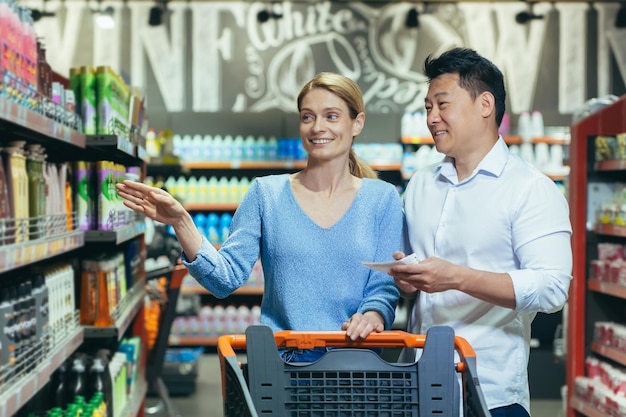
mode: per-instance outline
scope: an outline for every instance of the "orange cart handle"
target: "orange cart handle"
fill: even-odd
[[[413,334],[403,331],[386,331],[378,333],[371,333],[366,339],[354,342],[348,338],[345,331],[286,331],[273,332],[277,347],[307,349],[329,347],[355,347],[359,348],[388,347],[398,347],[423,348],[426,340],[426,336]],[[246,349],[246,337],[243,333],[234,335],[223,335],[218,338],[218,350],[222,356],[235,356],[234,349]],[[455,348],[463,359],[477,356],[473,349],[466,339],[455,335]],[[465,371],[465,362],[457,363],[457,371],[461,372]]]

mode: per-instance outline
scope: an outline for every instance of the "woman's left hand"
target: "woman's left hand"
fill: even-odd
[[[363,340],[372,332],[380,332],[384,331],[384,319],[378,312],[372,311],[368,311],[363,314],[359,313],[355,313],[349,320],[343,323],[341,329],[346,331],[346,336],[350,338],[352,341]]]

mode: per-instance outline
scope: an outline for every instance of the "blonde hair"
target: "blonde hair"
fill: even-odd
[[[318,74],[306,84],[301,90],[297,98],[298,111],[301,111],[301,104],[305,95],[315,89],[324,89],[334,94],[346,103],[350,111],[350,118],[355,119],[359,113],[364,113],[365,109],[362,92],[357,84],[349,78],[339,74],[331,72],[323,72]],[[351,174],[359,178],[378,178],[377,173],[366,163],[356,156],[352,147],[349,154],[349,169]]]

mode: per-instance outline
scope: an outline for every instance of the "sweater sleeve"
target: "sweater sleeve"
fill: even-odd
[[[254,265],[259,256],[261,226],[260,203],[259,205],[260,193],[258,183],[255,179],[251,184],[248,191],[234,214],[228,239],[222,245],[218,252],[204,237],[201,248],[193,262],[189,262],[183,253],[183,263],[188,269],[190,273],[198,282],[215,296],[219,298],[225,298],[247,281]]]
[[[395,189],[391,185],[383,198],[379,198],[376,210],[376,223],[378,237],[376,251],[375,262],[391,261],[393,252],[402,249],[402,235],[403,213],[400,197]],[[383,272],[370,270],[368,282],[366,286],[363,300],[359,308],[359,312],[375,311],[383,316],[385,323],[385,329],[390,329],[395,319],[395,311],[399,297],[399,292],[391,276]]]

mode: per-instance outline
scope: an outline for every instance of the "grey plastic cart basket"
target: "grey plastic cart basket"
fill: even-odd
[[[218,353],[220,360],[225,417],[257,417],[268,416],[291,417],[396,417],[421,416],[438,417],[459,416],[462,408],[464,417],[490,417],[476,374],[476,359],[474,351],[465,339],[455,336],[452,328],[445,326],[432,327],[426,335],[415,335],[400,331],[389,331],[371,334],[365,341],[355,343],[346,338],[345,332],[307,332],[285,331],[273,333],[268,326],[249,326],[245,335],[226,335],[218,338]],[[287,363],[279,356],[278,347],[285,348],[310,349],[316,347],[338,347],[327,352],[318,360],[310,363]],[[411,363],[388,363],[368,348],[402,347],[423,349],[418,361]],[[245,350],[248,363],[240,363],[234,350]],[[459,354],[461,361],[454,363],[455,349]],[[463,389],[461,394],[457,373],[461,375]]]

